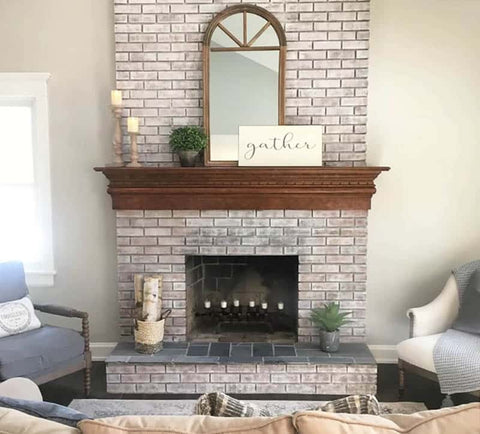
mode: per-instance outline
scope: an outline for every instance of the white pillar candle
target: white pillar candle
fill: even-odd
[[[255,308],[255,301],[251,300],[250,302],[249,300],[249,307],[253,308],[254,306]]]
[[[204,302],[204,305],[205,309],[210,309],[211,307],[211,302],[207,300]]]
[[[278,310],[283,310],[284,308],[284,304],[283,302],[279,302],[278,305]]]
[[[122,91],[116,90],[112,90],[111,93],[111,105],[114,106],[121,106],[122,104]]]
[[[236,298],[233,302],[234,307],[239,307],[240,305],[240,301],[237,299]]]
[[[261,302],[261,307],[263,310],[267,310],[268,306],[268,303],[267,302],[263,302],[262,304]]]
[[[129,133],[138,133],[139,131],[139,122],[138,118],[134,117],[129,117],[127,121],[127,128]]]
[[[223,300],[222,302],[221,300],[221,308],[223,309],[227,308],[227,301]]]

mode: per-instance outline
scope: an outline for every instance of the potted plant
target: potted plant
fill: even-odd
[[[339,350],[340,336],[339,331],[340,327],[350,322],[350,321],[345,318],[352,313],[350,312],[340,312],[340,303],[331,302],[320,308],[312,309],[310,317],[315,326],[319,327],[320,331],[320,346],[322,351],[329,352],[335,352]]]
[[[195,126],[185,126],[174,129],[170,134],[170,140],[169,142],[172,150],[178,154],[180,160],[181,166],[187,167],[191,167],[195,166],[198,160],[199,154],[206,146],[207,142],[207,136],[202,128]]]

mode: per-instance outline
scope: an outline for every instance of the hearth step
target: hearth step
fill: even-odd
[[[284,363],[323,363],[334,364],[338,363],[355,364],[375,364],[375,360],[366,344],[356,343],[349,343],[341,344],[340,349],[337,353],[327,353],[320,351],[318,345],[308,344],[294,344],[290,345],[266,343],[221,343],[215,342],[209,343],[165,342],[162,350],[153,355],[145,355],[137,353],[134,348],[134,344],[130,342],[119,343],[107,359],[107,363],[123,363],[127,362],[144,363],[150,363],[165,362],[182,364],[187,363],[263,363],[267,364]]]
[[[321,352],[317,345],[308,344],[283,345],[268,343],[189,343],[185,342],[165,343],[163,349],[154,355],[144,355],[136,353],[132,342],[119,343],[106,361],[107,369],[107,391],[111,393],[179,393],[199,394],[212,391],[239,394],[261,393],[318,394],[341,395],[356,393],[376,393],[377,369],[376,363],[366,344],[352,343],[342,344],[339,352],[332,354]]]

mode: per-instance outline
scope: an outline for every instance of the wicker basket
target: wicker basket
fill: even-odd
[[[137,320],[135,322],[135,328],[134,332],[135,340],[135,350],[140,353],[145,354],[153,354],[162,349],[163,343],[165,319],[154,322],[149,322]]]

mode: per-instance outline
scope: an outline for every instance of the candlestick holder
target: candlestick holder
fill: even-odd
[[[111,109],[115,120],[114,138],[112,143],[113,147],[113,162],[112,166],[123,166],[124,164],[122,157],[122,134],[121,127],[122,111],[123,109],[121,105],[112,105]]]
[[[127,167],[141,167],[141,165],[138,161],[139,156],[138,155],[138,148],[137,139],[138,133],[136,132],[129,132],[130,140],[130,148],[131,162],[127,164]]]

